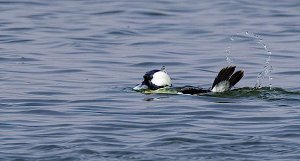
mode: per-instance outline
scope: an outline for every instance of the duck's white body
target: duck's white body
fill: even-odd
[[[224,92],[230,90],[230,82],[228,81],[223,81],[214,86],[211,90],[211,92]]]

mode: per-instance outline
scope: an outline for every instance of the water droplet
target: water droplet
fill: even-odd
[[[263,44],[263,46],[266,50],[267,48],[266,44]]]

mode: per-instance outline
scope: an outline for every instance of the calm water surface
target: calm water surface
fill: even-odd
[[[101,160],[112,161],[134,160],[138,161],[177,160],[300,160],[300,89],[299,85],[300,4],[298,0],[282,1],[248,1],[244,0],[224,1],[188,0],[184,2],[165,0],[140,1],[136,0],[113,1],[105,0],[53,0],[49,1],[33,0],[18,0],[14,1],[0,1],[0,146],[0,161],[58,161],[62,160],[79,161],[97,161]],[[265,88],[258,90],[246,88],[223,94],[210,96],[198,96],[138,93],[130,89],[140,82],[146,71],[166,66],[175,86],[191,85],[209,87],[219,69],[227,65],[226,57],[228,53],[233,63],[245,71],[245,77],[236,87],[254,87],[259,73],[264,70],[265,65],[273,68],[270,79],[273,89]],[[268,56],[267,50],[272,52],[270,65],[265,63]],[[270,78],[266,77],[262,82],[262,86],[268,86]],[[259,37],[247,36],[246,31]]]

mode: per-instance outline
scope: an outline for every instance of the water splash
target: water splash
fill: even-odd
[[[233,36],[231,36],[230,39],[231,40],[229,45],[227,46],[226,51],[226,58],[227,64],[228,62],[231,66],[233,63],[233,62],[231,58],[230,57],[232,43],[234,40]]]
[[[265,60],[264,65],[265,63],[263,70],[258,74],[255,86],[255,88],[261,88],[262,86],[263,80],[266,78],[268,78],[268,85],[271,90],[272,86],[272,80],[271,73],[273,69],[273,68],[270,62],[272,53],[269,49],[268,47],[261,37],[257,34],[246,31],[247,32],[237,33],[234,35],[230,35],[230,42],[227,48],[226,49],[226,61],[231,65],[234,63],[230,57],[231,53],[231,48],[233,43],[236,39],[236,37],[240,37],[253,38],[256,43],[257,43],[263,47],[267,54],[267,58]]]

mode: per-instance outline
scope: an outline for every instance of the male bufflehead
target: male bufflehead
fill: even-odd
[[[135,87],[132,89],[136,90],[140,90],[147,89],[156,90],[162,88],[170,87],[172,86],[171,79],[166,70],[164,65],[160,70],[153,70],[146,72],[147,73],[143,76],[144,80],[139,84]]]
[[[244,75],[244,71],[242,70],[237,71],[234,73],[236,66],[229,66],[220,70],[220,71],[215,79],[211,88],[209,89],[204,89],[199,87],[187,86],[175,89],[179,92],[177,93],[188,94],[198,94],[212,92],[224,92],[230,90],[233,86],[239,82]],[[171,87],[172,85],[170,77],[167,73],[164,66],[159,70],[153,70],[149,71],[143,76],[144,80],[142,83],[133,88],[135,90],[140,90],[147,89],[156,90],[162,88]]]

